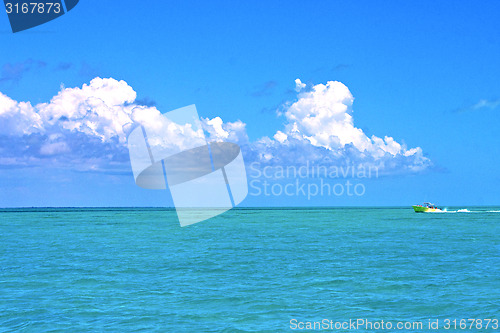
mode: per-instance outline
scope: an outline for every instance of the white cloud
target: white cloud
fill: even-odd
[[[40,115],[36,113],[34,109],[29,102],[16,102],[0,92],[0,133],[7,135],[28,135],[41,130],[43,126]]]
[[[235,122],[230,122],[224,123],[220,117],[217,117],[210,120],[211,119],[206,118],[202,118],[202,125],[204,129],[207,133],[207,139],[209,142],[214,141],[226,141],[238,143],[242,145],[248,144],[248,137],[246,131],[246,124],[239,120]]]
[[[157,108],[137,104],[135,91],[126,82],[113,79],[97,78],[79,88],[64,88],[47,103],[32,105],[28,102],[17,102],[0,93],[0,166],[24,166],[48,163],[52,165],[69,166],[81,169],[96,170],[115,168],[129,169],[128,152],[126,145],[127,136],[137,124],[160,130],[168,128],[167,132],[161,134],[162,142],[152,142],[153,145],[180,150],[183,146],[190,147],[193,139],[197,142],[204,136],[200,129],[194,129],[189,125],[178,125],[161,116],[161,112]],[[201,119],[208,141],[231,141],[241,144],[247,162],[258,161],[268,164],[300,164],[309,161],[338,164],[359,163],[374,165],[387,170],[405,170],[416,171],[424,169],[430,165],[430,161],[424,156],[420,147],[408,149],[389,136],[380,137],[374,136],[369,137],[359,128],[355,127],[352,112],[353,97],[347,87],[338,81],[315,85],[308,91],[303,90],[305,86],[298,78],[295,83],[299,91],[296,101],[284,104],[281,115],[285,120],[284,127],[276,131],[272,138],[265,137],[253,142],[249,141],[245,124],[240,120],[224,123],[221,118]]]
[[[165,120],[155,107],[147,107],[134,104],[136,93],[126,82],[113,79],[94,78],[89,84],[85,84],[80,88],[64,88],[47,103],[41,103],[33,106],[28,102],[17,102],[0,93],[0,153],[5,161],[11,165],[15,160],[20,165],[32,165],[49,160],[52,165],[62,164],[76,160],[83,162],[76,167],[84,169],[88,167],[84,161],[93,161],[89,164],[95,169],[99,163],[103,167],[122,163],[125,167],[128,160],[128,153],[125,146],[128,134],[138,124],[146,125],[150,127],[161,126]],[[174,130],[171,125],[170,142],[182,143],[179,137],[193,137],[187,134],[187,129]]]
[[[295,82],[296,85],[295,90],[297,92],[299,92],[306,87],[306,84],[302,83],[300,79],[296,79]]]
[[[288,139],[288,135],[280,131],[277,131],[275,135],[273,137],[275,140],[281,143],[283,143]]]
[[[307,140],[314,146],[323,147],[331,151],[342,149],[347,145],[351,145],[361,152],[378,157],[388,153],[394,156],[405,153],[405,149],[391,137],[386,136],[382,139],[376,136],[369,137],[360,129],[354,126],[354,122],[352,114],[352,106],[354,99],[348,88],[342,83],[335,81],[330,81],[326,85],[322,84],[315,85],[310,92],[300,93],[297,101],[290,106],[284,113],[288,122],[286,126],[286,134],[298,140]]]
[[[351,163],[372,165],[388,172],[420,171],[430,166],[432,161],[423,156],[422,148],[418,147],[409,149],[390,136],[379,137],[374,135],[369,137],[359,128],[355,127],[352,107],[354,99],[348,88],[340,82],[331,81],[326,84],[314,85],[310,91],[300,92],[295,102],[285,104],[283,109],[280,113],[286,120],[284,129],[277,131],[272,138],[266,137],[247,145],[247,155],[251,161],[255,160],[263,163],[279,165],[304,164],[308,161],[330,164],[347,164]],[[297,87],[303,88],[301,81],[297,78],[296,83]],[[217,127],[225,127],[218,119]]]

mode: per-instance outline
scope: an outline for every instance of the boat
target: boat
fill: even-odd
[[[414,210],[416,213],[431,212],[440,212],[444,211],[442,210],[432,203],[426,202],[421,205],[414,205],[412,206]]]

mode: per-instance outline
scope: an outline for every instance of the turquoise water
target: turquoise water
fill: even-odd
[[[499,208],[469,208],[470,213],[414,214],[410,208],[378,209],[234,209],[214,219],[180,229],[174,211],[166,209],[80,209],[0,210],[0,332],[92,331],[121,332],[138,331],[181,332],[289,332],[292,318],[304,322],[326,319],[338,321],[360,318],[371,320],[401,321],[454,318],[500,318],[500,217]]]

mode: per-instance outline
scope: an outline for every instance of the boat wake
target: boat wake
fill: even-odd
[[[500,213],[500,210],[489,210],[475,211],[471,211],[467,209],[449,210],[445,208],[441,211],[432,212],[435,213]]]

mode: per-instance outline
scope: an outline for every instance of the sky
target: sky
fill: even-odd
[[[402,206],[429,201],[445,206],[498,205],[500,199],[498,166],[500,162],[498,126],[500,119],[500,27],[498,23],[499,1],[393,2],[336,1],[240,2],[223,1],[143,2],[82,0],[73,10],[52,22],[18,33],[11,33],[7,14],[0,15],[0,207],[95,206],[173,206],[170,191],[146,190],[135,185],[127,149],[127,137],[134,125],[154,124],[161,113],[195,104],[208,139],[237,142],[242,148],[250,183],[249,194],[240,206]],[[333,167],[377,167],[377,177],[322,177],[330,184],[360,183],[358,194],[326,195],[263,195],[264,180],[274,184],[321,184],[321,178],[280,177],[274,172],[281,167],[299,168],[307,162]],[[256,167],[273,169],[272,177],[256,176]]]

